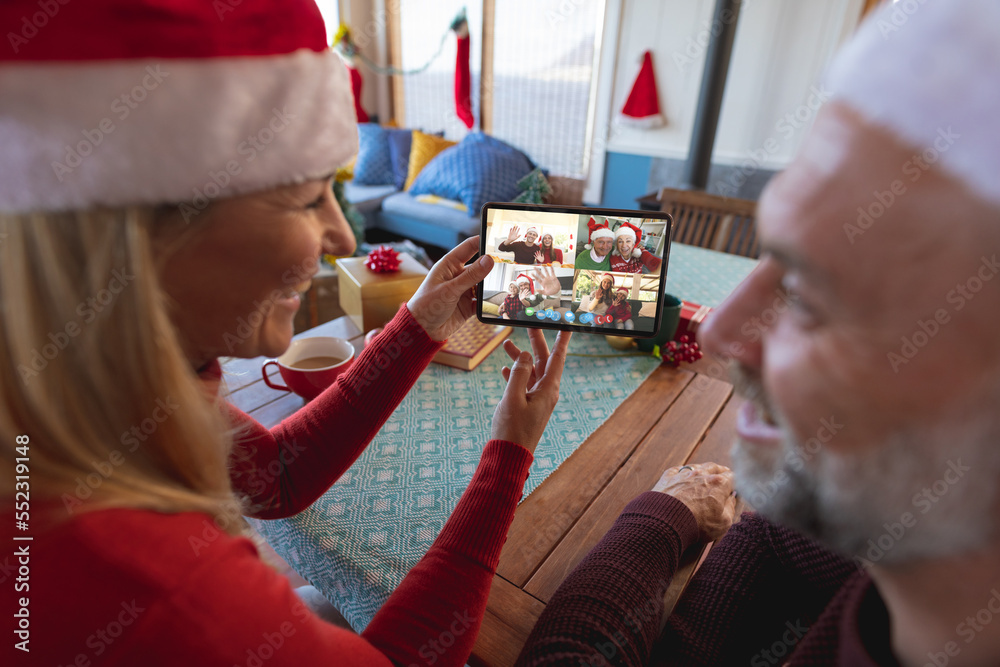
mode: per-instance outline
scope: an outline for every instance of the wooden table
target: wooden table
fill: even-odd
[[[652,488],[664,469],[672,466],[710,461],[727,464],[734,436],[736,415],[743,400],[733,394],[722,362],[707,358],[679,370],[661,365],[568,460],[523,501],[517,511],[494,580],[483,626],[474,650],[472,664],[498,666],[513,664],[536,620],[562,581],[610,528],[622,509],[637,495]],[[693,548],[687,555],[665,598],[668,616],[706,550]]]
[[[722,362],[707,358],[681,369],[659,366],[629,398],[554,472],[519,506],[495,576],[484,622],[474,650],[471,664],[497,666],[513,664],[541,611],[565,577],[607,531],[626,504],[638,494],[651,489],[666,467],[704,461],[728,462],[740,399],[734,396]],[[231,402],[266,426],[271,427],[301,407],[304,401],[291,393],[283,396],[265,386],[260,375],[261,360],[233,359],[224,364]],[[308,335],[335,336],[350,339],[360,352],[364,338],[348,317],[342,317],[309,331]],[[670,610],[703,554],[699,548],[689,552],[665,599]]]

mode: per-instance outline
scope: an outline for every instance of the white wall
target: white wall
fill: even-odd
[[[736,36],[713,161],[738,165],[755,152],[766,159],[757,161],[765,168],[780,169],[788,164],[815,115],[808,107],[811,86],[817,84],[837,47],[854,31],[862,10],[863,0],[744,0]],[[601,100],[602,105],[610,103],[612,119],[620,111],[637,73],[643,51],[652,50],[661,106],[669,124],[656,130],[641,130],[612,125],[606,144],[609,151],[683,159],[687,157],[703,70],[715,0],[624,0],[623,15],[617,42],[614,82],[610,100]],[[792,122],[785,116],[798,113],[800,119]]]

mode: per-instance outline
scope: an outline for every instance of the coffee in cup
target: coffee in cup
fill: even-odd
[[[346,340],[332,337],[313,337],[293,340],[287,351],[278,358],[267,360],[261,368],[265,384],[274,389],[294,392],[308,401],[317,396],[334,382],[339,375],[349,368],[353,360],[355,350],[352,344]],[[273,364],[278,367],[279,373],[286,386],[274,383],[268,375],[268,366]]]

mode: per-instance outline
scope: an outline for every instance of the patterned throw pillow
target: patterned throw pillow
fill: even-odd
[[[393,183],[393,174],[389,148],[388,131],[375,123],[363,123],[358,125],[359,137],[359,151],[354,168],[354,183],[361,185],[388,185]]]
[[[516,183],[534,169],[535,165],[525,154],[513,147],[495,138],[480,132],[468,134],[457,146],[442,153],[429,163],[409,189],[411,194],[433,194],[449,199],[461,201],[468,207],[470,215],[478,215],[483,204],[489,201],[510,201],[520,193]]]
[[[457,144],[455,142],[414,130],[412,134],[412,142],[409,161],[407,178],[404,184],[404,189],[409,190],[417,177],[425,167],[433,158],[446,149]]]
[[[388,133],[390,156],[393,175],[393,184],[397,189],[403,190],[408,173],[413,131],[406,129],[391,129]]]

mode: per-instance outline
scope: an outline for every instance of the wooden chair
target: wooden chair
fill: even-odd
[[[671,213],[673,220],[672,241],[758,259],[760,252],[755,223],[756,201],[722,197],[704,192],[664,188],[659,191],[660,210]]]

